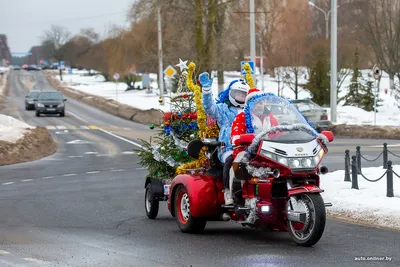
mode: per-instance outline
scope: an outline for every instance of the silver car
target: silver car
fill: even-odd
[[[311,124],[319,131],[327,130],[329,126],[331,123],[328,119],[328,114],[326,110],[312,101],[308,99],[304,99],[306,100],[292,100],[292,103],[297,106],[298,109]]]

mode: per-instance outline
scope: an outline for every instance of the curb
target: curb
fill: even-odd
[[[99,109],[110,114],[117,116],[124,119],[143,124],[160,124],[162,121],[162,117],[163,115],[161,111],[155,109],[145,110],[141,110],[130,106],[125,104],[122,104],[114,100],[106,99],[106,98],[89,94],[73,89],[67,87],[63,87],[58,80],[56,80],[50,73],[45,73],[46,77],[51,85],[58,90],[68,97],[69,97]]]
[[[400,139],[400,127],[388,126],[359,125],[354,125],[338,124],[336,125],[330,124],[328,130],[332,131],[335,137],[344,138],[357,138],[364,139],[362,138],[371,139],[393,139],[395,140]]]

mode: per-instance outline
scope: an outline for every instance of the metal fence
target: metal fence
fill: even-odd
[[[345,174],[344,181],[351,182],[351,189],[359,189],[358,184],[358,174],[363,178],[369,182],[376,182],[382,179],[386,176],[387,182],[387,190],[386,197],[394,197],[393,182],[393,175],[400,179],[400,176],[392,169],[392,161],[388,160],[388,155],[390,154],[396,158],[400,158],[400,156],[393,153],[387,147],[387,143],[384,143],[382,152],[374,159],[367,159],[361,154],[361,150],[360,146],[356,146],[356,155],[352,155],[350,162],[350,151],[348,150],[345,151]],[[383,156],[383,168],[387,170],[377,179],[370,179],[362,173],[362,169],[361,160],[364,159],[365,161],[372,162],[376,161],[381,158]]]

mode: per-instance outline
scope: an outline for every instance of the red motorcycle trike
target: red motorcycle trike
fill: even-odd
[[[203,231],[207,221],[225,221],[232,220],[247,226],[277,231],[288,231],[293,241],[302,246],[312,246],[318,242],[324,231],[326,219],[326,213],[325,206],[331,206],[330,202],[325,204],[320,194],[323,190],[319,188],[320,182],[319,175],[327,173],[328,169],[320,164],[327,151],[326,143],[333,141],[333,133],[326,131],[319,134],[312,128],[308,124],[300,113],[290,105],[286,107],[294,117],[290,124],[286,121],[281,122],[279,126],[261,132],[257,134],[241,134],[240,145],[246,147],[247,151],[241,161],[234,162],[232,169],[234,176],[232,185],[233,205],[224,205],[224,200],[222,174],[223,167],[217,158],[217,152],[222,143],[214,140],[194,140],[188,144],[188,152],[191,157],[198,158],[201,148],[206,145],[209,152],[207,156],[210,162],[210,168],[206,170],[202,169],[188,170],[187,174],[178,175],[171,181],[161,181],[148,179],[146,183],[146,212],[149,218],[156,218],[158,210],[158,201],[167,199],[169,212],[175,217],[178,225],[182,232],[191,233],[199,233]]]

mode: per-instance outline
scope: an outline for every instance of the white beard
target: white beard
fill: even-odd
[[[271,129],[271,122],[270,117],[266,116],[261,122],[260,118],[254,115],[252,115],[252,119],[254,131],[255,134],[257,134],[265,130],[267,130]]]

